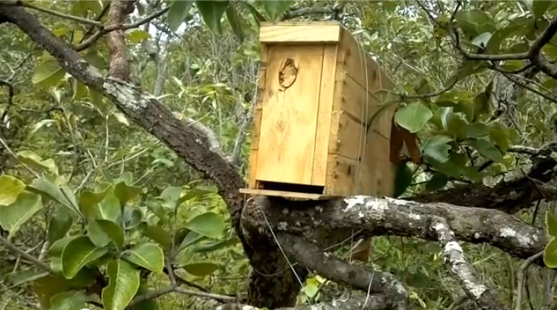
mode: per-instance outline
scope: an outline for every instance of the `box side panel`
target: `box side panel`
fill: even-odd
[[[253,123],[251,132],[252,132],[249,161],[248,187],[252,189],[256,189],[256,176],[259,146],[261,125],[264,88],[266,78],[268,51],[267,46],[263,45],[261,47],[260,66],[258,72],[258,79],[257,92],[255,100],[256,100],[253,113]]]
[[[330,121],[330,132],[329,136],[328,149],[336,148],[336,145],[340,143],[338,133],[339,135],[339,118],[336,116],[342,105],[342,92],[345,75],[344,64],[344,52],[340,49],[337,48],[336,63],[336,70],[334,74],[333,96],[331,120]],[[338,184],[343,182],[344,178],[338,178],[337,173],[338,167],[336,155],[328,151],[327,157],[326,176],[326,183],[324,191],[324,194],[329,195],[344,195],[344,193],[338,191]]]
[[[326,45],[324,48],[324,53],[322,69],[322,75],[320,89],[319,107],[317,123],[315,154],[312,179],[312,183],[325,185],[326,181],[329,141],[331,134],[331,123],[333,106],[335,91],[335,77],[337,57],[337,45]]]
[[[364,89],[359,91],[363,94],[367,91],[370,95],[364,100],[368,107],[366,122],[377,110],[373,108],[369,108],[369,105],[379,107],[386,101],[387,95],[385,92],[375,93],[382,89],[392,89],[392,82],[372,58],[367,55],[360,45],[350,33],[341,27],[341,43],[339,48],[345,53],[345,72],[348,77],[347,81],[352,79],[354,85],[347,85],[347,88],[353,88],[358,86]],[[350,110],[352,114],[357,116],[362,115],[362,109],[366,106],[360,101],[345,101],[342,109]],[[383,118],[378,122],[380,122],[381,133],[388,138],[390,134],[390,125],[391,119]]]
[[[338,118],[338,143],[329,147],[329,152],[356,160],[362,159],[355,169],[360,171],[353,176],[357,185],[352,188],[351,195],[357,194],[368,195],[391,196],[394,190],[395,166],[389,160],[390,129],[392,117],[396,106],[392,105],[385,109],[369,124],[370,128],[366,128],[367,124],[378,111],[383,108],[383,101],[387,98],[373,94],[379,89],[392,89],[392,83],[388,77],[362,49],[348,31],[342,29],[340,49],[339,53],[344,55],[343,67],[345,76],[342,91],[341,106],[333,111],[333,115]]]
[[[356,173],[358,165],[358,161],[354,159],[345,157],[340,155],[330,154],[328,162],[327,179],[328,182],[325,188],[325,194],[329,195],[346,196],[353,195],[356,185]]]
[[[325,185],[323,184],[312,184],[312,178],[315,153],[315,144],[319,103],[319,92],[324,50],[323,46],[309,45],[298,45],[292,46],[272,45],[268,47],[267,68],[263,95],[258,156],[256,170],[256,179],[262,181],[314,185]]]

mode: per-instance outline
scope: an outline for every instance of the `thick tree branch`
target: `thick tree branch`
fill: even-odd
[[[441,202],[470,207],[478,207],[490,209],[498,209],[509,213],[513,213],[521,209],[528,207],[537,200],[550,197],[546,197],[537,190],[536,184],[531,180],[536,180],[543,183],[551,181],[555,174],[553,169],[557,164],[557,162],[548,156],[544,156],[533,165],[527,165],[523,166],[519,169],[508,172],[501,175],[486,179],[483,183],[479,183],[458,185],[453,188],[433,193],[419,195],[407,198],[409,200],[426,203],[433,202]],[[540,149],[527,149],[529,151],[537,153],[533,155],[547,154],[551,153],[550,146],[546,148]],[[526,151],[524,147],[514,149],[511,147],[510,151]]]
[[[388,309],[408,309],[409,303],[406,290],[402,284],[391,274],[375,270],[367,270],[362,267],[350,264],[337,258],[330,253],[323,253],[319,250],[318,246],[300,237],[285,233],[278,233],[277,236],[278,241],[288,254],[292,256],[298,263],[306,267],[314,270],[319,274],[324,277],[340,283],[347,284],[353,287],[373,295],[380,294],[384,295],[390,302],[386,305]]]
[[[429,203],[425,204],[403,200],[388,198],[384,199],[362,196],[326,201],[290,201],[285,199],[257,197],[249,201],[243,212],[242,225],[257,227],[265,231],[269,226],[272,230],[304,235],[309,240],[314,240],[325,247],[351,236],[355,228],[361,230],[360,237],[367,237],[378,235],[392,235],[414,237],[438,242],[438,236],[432,234],[430,229],[432,221],[443,218],[458,240],[474,243],[486,243],[497,247],[514,256],[525,259],[543,250],[548,240],[545,233],[542,229],[531,226],[504,212],[490,209],[461,207],[444,203]],[[543,261],[537,259],[536,264],[544,266]]]
[[[106,39],[109,50],[109,57],[110,61],[109,66],[109,76],[124,81],[129,81],[131,71],[128,57],[128,53],[125,41],[124,32],[122,29],[117,29],[107,34],[107,39]],[[108,14],[107,21],[108,25],[115,26],[122,24],[126,19],[128,14],[133,11],[136,1],[118,0],[114,0],[111,4]]]

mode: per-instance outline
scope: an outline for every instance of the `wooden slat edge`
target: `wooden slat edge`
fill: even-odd
[[[314,194],[294,192],[282,191],[271,190],[257,189],[252,189],[244,188],[239,190],[240,193],[255,196],[270,196],[288,198],[298,199],[313,200],[325,200],[337,198],[340,196],[325,195],[321,194]]]
[[[287,25],[277,24],[275,25],[269,25],[265,26],[261,25],[259,35],[259,41],[264,44],[277,43],[289,44],[294,43],[300,44],[301,43],[336,43],[340,42],[341,30],[341,26],[337,24],[315,25]]]

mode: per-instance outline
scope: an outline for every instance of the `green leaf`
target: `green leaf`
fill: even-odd
[[[202,277],[207,276],[215,272],[219,267],[219,265],[211,263],[191,263],[193,264],[188,264],[182,267],[188,273],[195,276]]]
[[[466,138],[468,121],[467,123],[464,115],[460,113],[450,113],[447,118],[447,128],[454,138],[458,140]]]
[[[107,310],[124,310],[129,304],[139,289],[140,281],[140,271],[136,269],[129,263],[121,259],[109,261],[107,268],[107,272],[109,279],[109,285],[103,289],[101,294],[103,306]]]
[[[89,216],[90,211],[92,207],[102,201],[105,197],[111,188],[112,187],[107,187],[106,189],[100,192],[95,192],[87,190],[84,190],[80,192],[79,200],[80,208],[81,212],[85,215]]]
[[[35,71],[32,77],[32,83],[40,86],[47,87],[53,86],[57,84],[65,75],[65,71],[59,66],[58,62],[54,59],[47,59],[47,60],[38,65],[35,69]]]
[[[148,223],[142,222],[139,229],[144,236],[158,243],[162,246],[164,250],[168,252],[170,249],[172,242],[170,235],[165,229],[159,226],[153,226],[146,224]]]
[[[548,234],[552,237],[557,237],[557,218],[548,212],[546,212],[545,223],[546,221],[546,227]]]
[[[508,136],[506,128],[500,124],[493,124],[489,129],[489,135],[491,139],[500,149],[503,153],[506,153],[509,147],[509,136]]]
[[[174,32],[179,28],[188,15],[191,7],[194,1],[188,1],[174,0],[170,5],[167,17],[168,25],[169,29]]]
[[[126,117],[123,113],[117,112],[114,113],[110,115],[114,117],[120,123],[126,126],[130,126],[130,124]]]
[[[74,219],[71,212],[66,208],[62,206],[58,205],[52,215],[52,218],[49,224],[48,231],[48,240],[51,245],[56,241],[64,237],[71,227]]]
[[[78,80],[72,77],[71,80],[72,92],[72,99],[75,100],[79,100],[86,96],[87,94],[87,86]]]
[[[180,187],[170,186],[166,188],[165,188],[161,194],[160,197],[161,198],[166,202],[171,205],[172,208],[176,207],[176,202],[180,199],[182,188]]]
[[[135,198],[142,192],[142,188],[140,187],[133,186],[127,185],[124,181],[120,181],[122,182],[117,183],[114,189],[114,193],[120,202],[121,205],[124,205],[129,201]]]
[[[399,109],[395,114],[395,120],[397,124],[406,129],[411,133],[415,133],[419,131],[424,128],[425,124],[432,118],[433,114],[431,110],[420,102],[416,102],[408,105]]]
[[[27,186],[30,190],[40,194],[56,201],[66,207],[77,215],[80,216],[78,205],[74,195],[72,191],[66,186],[59,186],[53,183],[47,179],[43,177],[32,180],[31,184]]]
[[[439,190],[446,186],[449,180],[447,175],[441,172],[436,172],[428,182],[426,185],[426,190],[431,192]]]
[[[38,272],[32,269],[28,269],[20,271],[11,273],[5,275],[4,278],[5,283],[8,284],[8,288],[13,288],[21,285],[25,283],[34,281],[47,276],[50,273],[46,272]]]
[[[196,5],[205,23],[209,29],[217,34],[222,34],[221,18],[227,9],[229,5],[229,0],[213,0],[209,1],[205,0],[196,0]]]
[[[400,162],[397,166],[397,170],[395,178],[395,187],[393,197],[396,198],[404,194],[409,186],[411,185],[412,181],[413,173],[411,169],[407,164],[407,162]]]
[[[110,242],[114,242],[118,249],[122,249],[124,244],[124,233],[121,227],[117,224],[109,220],[99,219],[90,220],[87,227],[87,234],[92,243],[97,247],[101,248],[107,246]]]
[[[449,151],[452,147],[448,143],[454,140],[450,137],[442,135],[435,135],[424,142],[422,146],[422,152],[424,155],[424,157],[428,157],[440,163],[446,163],[449,159]]]
[[[126,207],[124,211],[124,228],[127,230],[132,229],[138,226],[140,223],[142,219],[143,215],[141,211],[137,209],[129,208],[131,207]]]
[[[69,280],[64,278],[61,274],[57,273],[46,276],[37,280],[33,284],[33,288],[41,304],[46,308],[50,308],[50,303],[53,296],[59,293],[66,292],[73,290],[80,290],[88,288],[102,276],[98,269],[83,268],[74,278]]]
[[[108,65],[106,61],[97,51],[93,50],[89,50],[89,52],[82,57],[89,63],[95,67],[99,69],[106,69]],[[90,89],[90,93],[92,97],[93,95]],[[100,95],[97,92],[96,95]],[[102,100],[102,94],[101,96],[100,94],[101,98]]]
[[[532,1],[527,1],[531,3],[529,7],[536,19],[542,18],[546,11],[548,10],[552,3],[552,1],[544,0],[530,0]]]
[[[101,106],[104,98],[104,95],[100,93],[89,87],[88,86],[89,93],[91,100],[92,104],[93,104],[98,107]]]
[[[264,22],[268,20],[267,19],[257,11],[257,9],[252,6],[252,5],[245,1],[241,1],[240,3],[246,6],[254,18],[258,27],[259,27],[260,23],[260,22]]]
[[[244,35],[242,27],[241,20],[234,6],[230,4],[226,11],[227,18],[233,31],[238,38],[240,42],[240,43],[244,41]]]
[[[181,243],[179,248],[178,252],[190,246],[191,245],[196,243],[205,238],[207,237],[203,236],[202,236],[197,233],[194,231],[189,231],[184,238]]]
[[[490,130],[488,126],[482,123],[473,123],[468,125],[467,132],[467,137],[470,138],[484,138],[488,136],[490,132]]]
[[[478,140],[472,141],[471,140],[470,145],[474,148],[483,156],[498,163],[502,163],[503,161],[503,155],[500,150],[495,147],[488,141],[481,139],[483,140]]]
[[[269,17],[272,21],[275,21],[285,13],[290,7],[293,3],[295,1],[269,1],[265,0],[267,1],[262,1],[263,6],[265,11]]]
[[[64,248],[61,256],[62,270],[63,274],[66,279],[71,279],[87,264],[99,258],[108,252],[106,248],[99,248],[94,245],[87,236],[80,236],[68,242]]]
[[[134,43],[140,43],[145,40],[147,40],[151,38],[151,36],[147,31],[141,30],[135,30],[126,34],[127,39],[131,42]]]
[[[167,223],[169,221],[168,214],[168,209],[164,208],[157,202],[152,201],[149,201],[145,202],[145,205],[149,211],[150,211],[158,217],[163,223]]]
[[[121,215],[120,202],[114,193],[112,189],[107,193],[102,201],[91,208],[88,215],[91,219],[105,219],[113,222],[117,222]]]
[[[8,206],[0,206],[0,224],[4,230],[9,231],[8,239],[11,239],[17,231],[19,231],[20,227],[35,215],[43,206],[41,196],[27,191],[22,191],[17,197],[16,201]]]
[[[67,291],[69,292],[64,292],[54,295],[51,299],[51,308],[48,310],[73,310],[85,308],[87,297],[83,291]]]
[[[557,268],[557,239],[553,238],[545,247],[543,256],[545,265],[550,268]]]
[[[212,212],[208,212],[199,215],[195,217],[186,223],[184,227],[201,235],[211,238],[217,238],[221,236],[225,227],[222,217]]]
[[[24,191],[26,185],[18,179],[12,176],[6,175],[0,175],[0,188],[3,190],[0,190],[0,206],[6,206],[12,204],[17,198],[20,193]]]
[[[459,26],[465,35],[465,38],[470,39],[484,32],[495,32],[496,30],[492,19],[486,12],[479,10],[460,10],[455,16],[458,28]]]
[[[235,237],[225,240],[206,243],[196,245],[192,250],[192,252],[197,253],[203,253],[215,251],[226,247],[233,246],[239,243],[241,243],[240,242],[239,238]]]
[[[180,198],[176,203],[176,206],[180,206],[183,203],[187,201],[195,198],[199,198],[205,195],[212,194],[216,192],[210,188],[206,188],[199,186],[186,191],[188,192]]]
[[[482,48],[486,48],[488,43],[490,40],[492,36],[492,34],[488,32],[485,32],[475,37],[471,43],[476,46]]]
[[[19,161],[29,166],[37,168],[42,169],[55,175],[58,175],[58,168],[55,163],[52,159],[43,160],[39,155],[31,151],[21,151],[17,153],[18,162]]]
[[[159,245],[152,243],[146,243],[137,246],[129,250],[124,251],[121,257],[132,263],[139,266],[154,272],[159,273],[163,271],[164,263],[164,256],[163,251]]]

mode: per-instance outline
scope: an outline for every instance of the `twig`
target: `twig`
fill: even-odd
[[[102,26],[102,23],[100,22],[68,14],[63,13],[34,5],[27,2],[19,1],[18,4],[24,7],[45,13],[58,17],[70,20],[89,25],[96,26]]]
[[[217,300],[222,301],[228,301],[233,302],[237,300],[237,298],[225,295],[216,294],[189,290],[178,288],[177,287],[174,291],[181,294],[195,296],[208,298]]]
[[[44,271],[49,272],[49,273],[53,272],[51,268],[46,264],[45,263],[40,261],[36,258],[21,249],[5,238],[1,236],[0,237],[0,242],[10,250],[16,253],[22,257],[35,265]]]
[[[6,150],[10,155],[16,159],[18,158],[17,156],[4,140],[0,136],[0,145],[6,149]],[[19,163],[38,179],[40,176],[37,172],[33,171],[29,166],[24,163]]]
[[[150,293],[143,294],[134,298],[130,303],[127,307],[131,309],[137,304],[146,301],[152,300],[167,294],[174,292],[176,288],[172,286],[158,290],[149,292]]]
[[[169,259],[168,260],[168,256],[166,259],[166,265],[168,272],[169,273],[167,273],[171,283],[171,285],[174,289],[175,288],[177,287],[177,283],[175,274]]]
[[[443,255],[450,271],[456,276],[462,287],[469,297],[473,299],[483,309],[497,310],[495,309],[506,309],[497,300],[491,292],[477,276],[475,271],[471,265],[467,262],[463,254],[463,250],[455,239],[454,234],[450,229],[448,224],[444,218],[438,217],[432,221],[431,229],[437,236],[439,242],[443,247]]]
[[[121,25],[122,24],[109,25],[105,27],[102,27],[90,37],[86,40],[79,44],[74,47],[75,51],[80,51],[84,50],[92,45],[99,39],[103,36],[113,31],[119,30],[123,30],[123,31],[136,28],[151,21],[152,20],[166,13],[169,9],[169,7],[166,7],[134,23]]]
[[[13,85],[7,81],[4,80],[0,80],[0,86],[4,86],[8,88],[8,100],[7,105],[5,109],[0,118],[0,122],[3,123],[6,121],[6,117],[11,106],[12,108],[13,104],[13,98],[15,94],[15,89]]]
[[[508,74],[503,74],[503,76],[512,82],[523,88],[528,90],[554,103],[557,103],[557,98],[553,97],[542,92],[532,87],[527,84],[520,81],[513,76],[512,76]],[[550,95],[551,93],[550,91],[545,89]]]
[[[522,304],[522,297],[524,285],[524,276],[527,269],[535,260],[542,256],[544,252],[542,251],[526,259],[523,263],[519,269],[517,273],[517,298],[515,310],[521,310]]]

